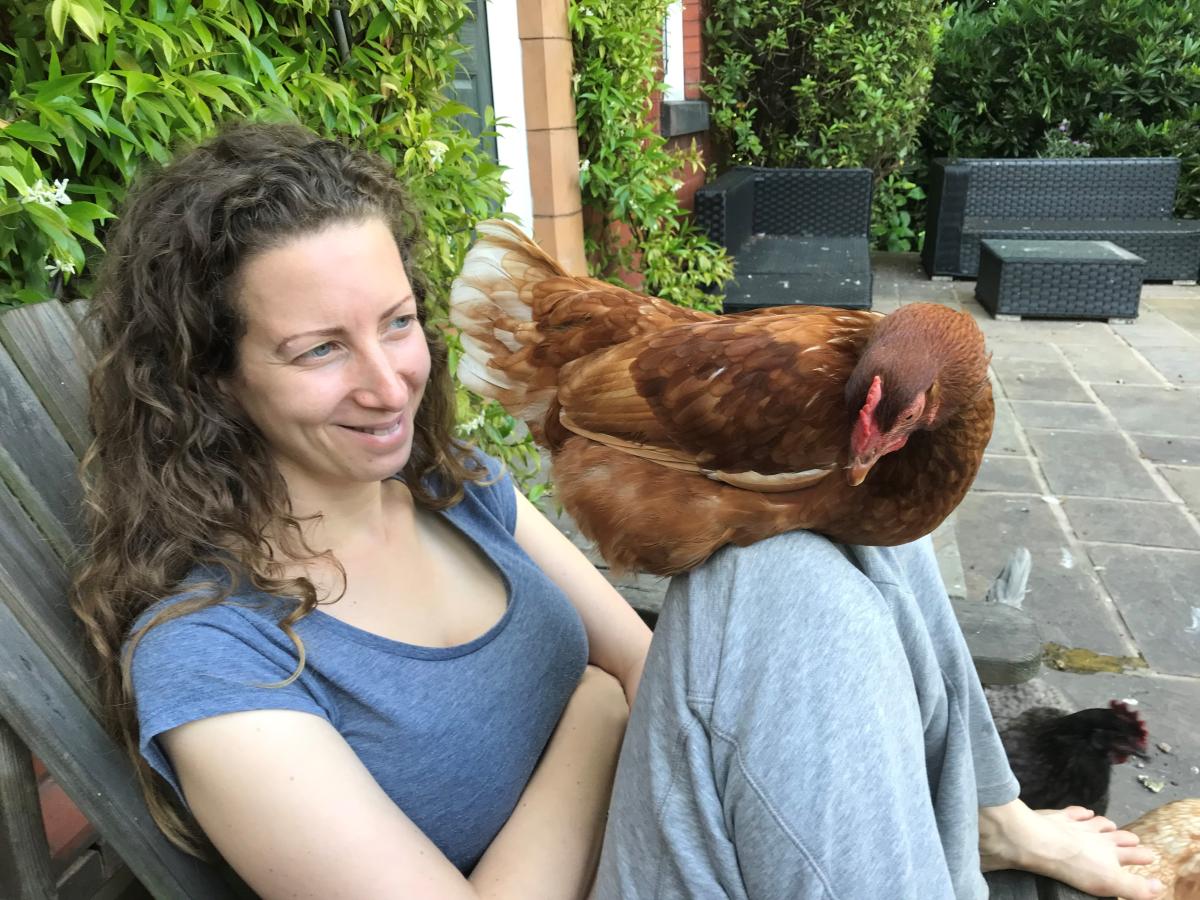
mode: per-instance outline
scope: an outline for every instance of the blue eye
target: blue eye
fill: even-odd
[[[398,316],[392,319],[388,326],[394,330],[401,330],[405,329],[416,320],[416,316],[412,314],[407,314]]]
[[[300,358],[319,359],[326,358],[332,351],[333,345],[330,341],[317,346],[302,354]]]

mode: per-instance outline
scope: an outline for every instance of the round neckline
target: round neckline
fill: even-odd
[[[427,659],[452,659],[473,653],[490,643],[502,632],[512,617],[518,598],[508,574],[493,554],[450,514],[461,506],[461,502],[452,507],[432,511],[455,529],[486,558],[499,577],[504,587],[506,604],[503,614],[489,629],[470,641],[447,647],[436,647],[409,643],[382,635],[345,622],[322,610],[319,605],[309,615],[343,637],[373,648],[414,658]],[[302,625],[303,620],[296,625]]]

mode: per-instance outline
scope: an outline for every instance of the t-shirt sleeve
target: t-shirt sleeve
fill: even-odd
[[[492,515],[502,522],[509,533],[515,533],[517,510],[515,493],[516,489],[507,467],[500,461],[480,451],[476,451],[477,458],[487,467],[488,477],[485,483],[468,483],[467,490],[475,494],[486,507]]]
[[[264,709],[285,709],[311,713],[327,720],[331,717],[314,696],[302,676],[284,687],[275,686],[289,678],[296,667],[296,655],[265,636],[258,628],[231,609],[216,607],[185,615],[150,628],[134,648],[131,664],[132,685],[139,727],[139,746],[144,759],[182,795],[177,778],[157,739],[164,732],[190,722],[227,713]],[[280,638],[290,644],[290,640],[280,631]]]

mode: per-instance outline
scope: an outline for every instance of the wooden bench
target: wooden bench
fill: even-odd
[[[94,358],[79,327],[81,304],[49,302],[0,313],[0,580],[0,899],[9,900],[114,896],[135,877],[154,897],[193,900],[254,896],[228,868],[207,865],[177,850],[160,834],[143,801],[125,752],[104,730],[80,629],[67,604],[68,570],[83,539],[78,517],[80,494],[75,468],[90,439],[86,422],[86,374]],[[96,831],[65,871],[55,871],[43,827],[35,755]],[[1072,900],[1085,896],[1024,873],[1010,872],[989,875],[993,898],[1009,900]],[[987,643],[989,617],[972,619],[978,608],[959,614],[969,638],[982,675],[993,656],[1008,678],[1027,677]]]
[[[1172,218],[1180,166],[1179,158],[982,159],[940,158],[931,162],[925,240],[921,259],[928,275],[973,278],[978,274],[982,239],[1110,241],[1145,260],[1144,280],[1195,281],[1200,270],[1200,221]]]

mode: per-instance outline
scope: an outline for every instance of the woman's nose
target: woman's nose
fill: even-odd
[[[356,398],[362,405],[395,410],[401,410],[409,400],[410,389],[397,364],[380,345],[361,356],[356,373]]]

